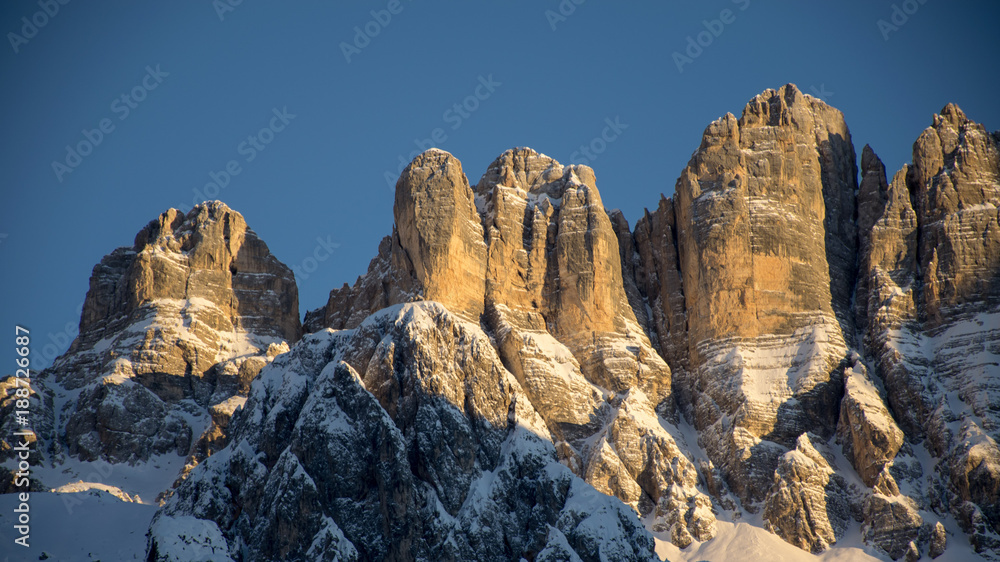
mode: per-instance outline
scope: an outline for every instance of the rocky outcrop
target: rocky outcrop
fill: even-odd
[[[249,559],[398,560],[654,560],[653,542],[634,515],[617,500],[602,496],[558,462],[549,432],[515,377],[505,369],[485,332],[436,302],[393,306],[374,315],[356,329],[312,334],[264,370],[234,424],[232,443],[195,470],[158,514],[150,535],[150,559],[171,560],[171,523],[192,518],[214,551]]]
[[[403,171],[396,185],[393,234],[380,243],[378,256],[372,260],[367,274],[356,281],[355,286],[332,290],[326,306],[306,314],[305,329],[311,333],[327,327],[338,329],[356,327],[369,315],[387,306],[418,300],[430,300],[441,302],[457,313],[477,323],[483,311],[486,255],[481,224],[468,181],[459,161],[446,151],[431,149],[417,156]]]
[[[863,529],[866,542],[879,548],[895,560],[906,557],[909,561],[912,557],[911,550],[916,553],[916,560],[920,557],[918,542],[923,521],[918,512],[918,507],[913,499],[898,495],[890,497],[875,492],[866,500],[864,506],[864,517],[865,523]]]
[[[1000,385],[1000,276],[1000,136],[969,120],[956,105],[947,105],[913,145],[913,162],[887,183],[884,168],[870,149],[865,150],[862,163],[865,176],[859,198],[863,211],[859,225],[861,244],[858,299],[859,325],[865,326],[864,345],[885,385],[887,399],[909,437],[923,441],[931,456],[940,458],[933,480],[933,507],[954,515],[971,535],[978,552],[990,552],[1000,543],[1000,456],[997,407]],[[899,554],[901,547],[895,540],[892,552]]]
[[[430,150],[419,155],[404,171],[397,185],[394,208],[395,228],[402,251],[393,256],[400,262],[394,264],[397,271],[409,267],[416,282],[415,297],[438,302],[478,323],[484,300],[486,259],[482,229],[467,179],[458,160],[448,153],[438,150]]]
[[[563,165],[530,149],[506,150],[488,169],[474,188],[468,186],[459,161],[444,151],[430,150],[417,157],[404,171],[397,185],[394,233],[383,242],[367,273],[352,286],[333,291],[325,308],[307,314],[306,328],[354,328],[381,307],[418,300],[440,301],[451,312],[483,325],[493,337],[500,357],[545,421],[561,461],[597,489],[617,497],[643,515],[652,513],[658,528],[669,530],[677,545],[710,538],[715,528],[711,501],[697,489],[698,471],[662,424],[675,418],[669,368],[654,348],[633,309],[640,291],[625,289],[635,270],[623,270],[618,236],[629,233],[623,218],[605,212],[591,168]]]
[[[51,454],[67,454],[85,461],[141,462],[157,455],[191,455],[194,463],[224,444],[224,429],[233,397],[246,396],[250,382],[265,364],[299,338],[297,291],[292,272],[271,254],[266,246],[246,224],[242,216],[219,202],[198,205],[186,215],[171,208],[139,232],[132,247],[115,249],[94,268],[80,324],[80,333],[67,352],[38,377],[39,387],[66,404],[50,414],[58,421],[46,446]]]
[[[808,551],[820,552],[836,542],[845,532],[850,518],[850,511],[845,481],[831,465],[831,461],[818,451],[806,433],[798,438],[795,448],[783,455],[774,474],[774,480],[764,505],[763,516],[768,528],[792,544]]]
[[[498,339],[501,358],[520,379],[559,443],[560,456],[598,489],[618,497],[644,514],[652,510],[660,528],[669,528],[676,544],[683,545],[714,536],[714,519],[709,500],[696,489],[697,471],[676,445],[673,437],[661,427],[658,417],[671,418],[673,407],[669,369],[653,348],[635,316],[624,285],[618,238],[608,214],[604,211],[591,169],[581,166],[564,167],[552,159],[524,148],[505,152],[490,167],[476,186],[488,248],[486,296],[487,323]],[[540,357],[534,349],[552,350]]]
[[[844,395],[840,405],[837,441],[842,444],[844,453],[865,484],[889,496],[898,493],[898,488],[886,466],[895,458],[901,447],[905,436],[883,402],[883,394],[869,376],[863,364],[856,360],[855,365],[844,373]]]
[[[934,119],[933,125],[922,133],[913,147],[913,168],[907,172],[907,183],[914,195],[920,227],[918,252],[923,285],[922,300],[928,328],[939,327],[966,304],[977,311],[996,307],[1000,302],[1000,237],[996,235],[1000,213],[1000,140],[981,125],[973,122],[954,104],[948,104]]]
[[[677,181],[675,196],[638,221],[634,235],[641,265],[636,279],[651,307],[656,337],[673,370],[677,398],[699,432],[701,444],[747,510],[757,511],[768,495],[780,466],[796,474],[785,455],[807,431],[825,441],[834,433],[853,323],[850,307],[854,276],[856,167],[848,130],[840,112],[788,85],[777,91],[769,90],[749,101],[740,119],[728,114],[707,127],[701,145]],[[789,541],[811,550],[824,548],[836,538],[814,530],[804,533],[780,522],[771,527]],[[810,501],[766,506],[776,521],[807,520]],[[786,499],[801,496],[789,482],[782,489]]]

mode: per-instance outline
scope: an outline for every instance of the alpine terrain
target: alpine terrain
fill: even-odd
[[[392,232],[382,240],[366,274],[331,291],[327,302],[300,318],[295,278],[237,213],[219,201],[165,212],[94,267],[77,337],[67,352],[33,379],[30,487],[46,502],[132,521],[129,533],[145,533],[144,552],[128,552],[151,561],[225,560],[632,561],[769,558],[779,560],[1000,560],[1000,131],[992,133],[949,103],[913,144],[912,163],[891,174],[868,145],[858,155],[842,113],[790,84],[751,98],[738,118],[729,113],[710,124],[672,190],[630,227],[621,211],[604,208],[592,168],[561,163],[525,147],[504,151],[472,185],[456,157],[434,148],[415,157],[396,182]],[[17,377],[0,380],[5,492],[19,492],[16,405]],[[53,510],[39,525],[80,525]],[[8,530],[13,506],[0,514]]]

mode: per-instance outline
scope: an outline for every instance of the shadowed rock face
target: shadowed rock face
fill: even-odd
[[[806,433],[798,438],[795,448],[782,456],[775,471],[773,483],[764,506],[764,518],[770,530],[804,550],[820,553],[844,535],[850,516],[844,480],[833,470],[828,459],[817,450]]]
[[[905,433],[939,459],[935,473],[922,475],[932,482],[934,511],[953,514],[971,537],[976,550],[987,554],[1000,546],[1000,450],[1000,391],[1000,218],[1000,136],[969,120],[957,106],[948,104],[913,144],[913,161],[887,182],[884,167],[869,147],[864,151],[859,227],[861,247],[857,303],[858,325],[863,327],[865,350],[884,384],[888,402]],[[895,509],[878,509],[880,521],[900,513],[904,523],[920,516],[899,507],[899,500],[886,500]],[[906,542],[894,538],[887,542],[897,553],[906,547]]]
[[[506,370],[484,331],[436,303],[423,302],[391,307],[373,315],[356,329],[313,333],[266,369],[255,383],[246,406],[234,420],[233,444],[198,467],[158,513],[151,530],[151,559],[172,559],[166,546],[177,538],[159,530],[193,517],[209,530],[200,544],[217,552],[252,559],[390,560],[613,560],[653,562],[653,541],[629,509],[616,500],[598,493],[558,462],[550,434],[516,378]]]
[[[50,396],[78,392],[77,400],[68,402],[58,416],[62,422],[46,444],[52,453],[63,452],[83,460],[104,459],[113,462],[138,462],[159,454],[193,455],[194,461],[226,444],[224,428],[235,404],[227,403],[233,397],[246,395],[250,381],[265,364],[299,338],[297,290],[291,271],[271,255],[267,247],[246,224],[242,216],[218,201],[197,206],[186,215],[172,208],[139,232],[132,248],[118,248],[94,268],[80,324],[80,333],[68,351],[38,378]]]
[[[405,169],[397,185],[394,232],[381,246],[367,273],[352,286],[332,291],[327,307],[307,314],[306,329],[357,327],[372,313],[386,306],[418,300],[437,300],[451,312],[486,327],[494,339],[500,357],[544,420],[561,461],[599,490],[616,496],[644,515],[652,512],[658,529],[669,531],[674,542],[684,545],[714,536],[714,519],[709,498],[697,490],[698,472],[660,422],[675,415],[669,368],[654,349],[634,313],[625,290],[617,234],[601,202],[592,169],[582,166],[565,166],[529,149],[512,149],[499,156],[473,189],[467,184],[460,163],[448,153],[433,149],[420,155]]]

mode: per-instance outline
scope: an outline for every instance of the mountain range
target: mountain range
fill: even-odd
[[[148,516],[147,560],[419,560],[642,561],[687,557],[715,543],[767,536],[812,554],[872,559],[1000,560],[1000,133],[972,121],[953,103],[945,106],[913,144],[913,162],[890,176],[871,146],[857,155],[843,113],[790,84],[756,95],[743,110],[711,122],[672,191],[630,227],[622,212],[604,208],[593,168],[560,163],[527,147],[507,150],[472,184],[454,155],[432,148],[412,159],[396,183],[392,228],[363,276],[330,292],[328,302],[300,317],[295,277],[236,212],[218,201],[163,213],[94,267],[77,337],[66,353],[33,379],[33,491],[67,495],[102,494],[119,503],[157,503]],[[16,492],[16,378],[0,380],[5,492]]]

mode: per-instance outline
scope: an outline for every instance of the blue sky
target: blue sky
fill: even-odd
[[[869,142],[892,171],[909,161],[912,142],[946,103],[953,102],[990,129],[1000,129],[998,3],[935,0],[766,2],[762,0],[611,2],[561,0],[488,2],[269,2],[263,1],[105,2],[5,1],[0,10],[3,137],[0,149],[0,268],[0,331],[24,324],[34,332],[35,366],[44,366],[72,340],[92,267],[117,246],[130,245],[136,232],[168,207],[190,207],[194,199],[219,198],[241,213],[281,261],[299,270],[300,314],[324,304],[329,290],[361,275],[393,222],[390,182],[413,151],[432,144],[456,154],[473,184],[502,150],[528,145],[563,162],[590,160],[606,207],[622,209],[631,223],[672,188],[708,123],[730,111],[736,115],[756,93],[791,82],[844,111],[858,154]],[[0,352],[1,372],[13,372],[13,342]],[[229,182],[217,191],[205,186],[229,167]],[[81,146],[86,155],[68,155],[66,146]]]

